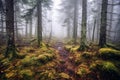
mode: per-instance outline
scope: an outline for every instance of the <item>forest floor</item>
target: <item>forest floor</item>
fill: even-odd
[[[38,48],[33,46],[19,47],[17,48],[19,52],[18,51],[19,55],[24,55],[24,57],[13,59],[15,60],[10,61],[9,58],[5,58],[2,53],[3,53],[2,50],[1,50],[0,59],[0,80],[120,80],[120,51],[110,48],[101,48],[101,50],[98,46],[92,45],[85,51],[77,51],[77,50],[79,46],[71,45],[60,42],[57,42],[53,44],[52,43],[51,47],[47,47],[44,43],[42,48]],[[2,47],[0,48],[0,49],[2,49]]]

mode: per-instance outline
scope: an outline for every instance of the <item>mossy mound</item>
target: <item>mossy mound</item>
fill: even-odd
[[[53,69],[49,70],[45,70],[45,71],[40,73],[39,76],[39,80],[55,80],[56,76],[55,78],[56,75],[56,71]]]
[[[77,53],[75,53],[74,56],[74,62],[77,66],[78,65],[82,62],[81,54]]]
[[[99,51],[100,54],[99,55],[102,59],[109,60],[120,60],[120,51],[114,49],[108,48],[101,48]]]
[[[29,66],[33,65],[34,67],[34,65],[39,66],[48,62],[52,60],[53,58],[54,60],[54,54],[53,54],[43,53],[45,54],[41,54],[36,56],[37,55],[31,56],[27,56],[23,59],[21,61],[24,66]]]
[[[85,59],[91,59],[92,58],[92,54],[89,52],[84,52],[81,56]]]
[[[77,50],[79,47],[79,45],[73,46],[75,45],[66,45],[65,48],[66,50],[72,52],[77,51]]]
[[[120,78],[120,74],[118,69],[112,62],[104,61],[96,61],[95,63],[91,64],[90,69],[95,72],[98,72],[100,77],[100,80],[119,80]]]
[[[26,66],[36,65],[37,62],[36,59],[37,61],[36,57],[34,57],[26,56],[25,58],[21,60],[22,65],[28,67]]]
[[[59,74],[60,79],[64,79],[69,80],[70,78],[71,77],[67,74],[62,72],[62,73]]]
[[[32,80],[34,73],[29,69],[24,69],[19,72],[20,76],[21,74],[21,79],[26,80]]]
[[[76,71],[76,73],[78,77],[85,77],[88,73],[89,75],[90,71],[87,65],[83,64],[79,65],[79,66]]]
[[[5,58],[3,54],[0,54],[0,61],[4,59]]]
[[[40,55],[37,57],[37,60],[41,63],[47,63],[47,62],[52,60],[54,57],[54,55],[52,54],[46,54],[48,53]]]

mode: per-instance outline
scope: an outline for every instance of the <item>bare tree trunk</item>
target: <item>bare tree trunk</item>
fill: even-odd
[[[74,16],[73,29],[73,41],[75,45],[77,42],[77,33],[78,23],[78,19],[77,21],[78,17],[78,0],[75,0],[74,7]]]
[[[69,40],[70,38],[70,19],[68,17],[67,24],[67,36]]]
[[[31,14],[30,21],[30,36],[28,37],[32,37],[32,16]]]
[[[108,0],[102,0],[102,8],[101,17],[101,21],[100,34],[99,46],[102,47],[104,47],[106,44],[106,34],[107,20],[107,8]]]
[[[28,36],[28,20],[26,18],[26,30],[25,33],[27,39]]]
[[[96,25],[96,19],[95,17],[94,24],[92,37],[92,41],[94,42],[94,38]]]
[[[5,57],[9,57],[11,59],[15,58],[16,57],[17,57],[15,45],[14,34],[14,0],[5,0],[6,6],[6,28],[8,41],[7,42],[7,47],[5,55]],[[9,55],[12,54],[12,56]]]
[[[113,14],[112,15],[113,9],[113,0],[112,0],[111,4],[112,2],[111,9],[110,20],[109,32],[108,34],[110,35],[110,33],[112,26]]]
[[[1,33],[3,34],[4,30],[4,26],[3,23],[4,25],[3,16],[3,12],[1,10],[1,31],[2,29]]]
[[[82,0],[82,23],[81,36],[80,46],[79,50],[85,50],[86,48],[86,43],[85,45],[86,39],[86,32],[87,18],[87,0]]]
[[[51,41],[52,37],[52,19],[51,21],[51,29],[50,34],[48,39],[48,43],[47,43],[48,45]]]
[[[18,39],[18,32],[17,19],[17,11],[16,13],[17,9],[16,6],[17,8],[16,4],[17,6],[17,1],[14,6],[15,6],[15,12],[14,16],[15,22],[15,26],[16,30],[15,28],[16,32],[15,30],[16,34],[16,39]]]
[[[38,47],[41,47],[42,39],[42,2],[40,1],[38,1],[37,9],[38,13],[37,11],[38,17],[38,28],[36,29],[38,29],[37,33],[38,43]]]

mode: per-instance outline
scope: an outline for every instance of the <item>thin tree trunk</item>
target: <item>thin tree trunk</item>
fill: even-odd
[[[110,21],[109,32],[108,34],[110,35],[110,33],[112,26],[113,14],[112,15],[113,9],[113,0],[112,0],[111,4],[112,2],[111,9],[110,19],[112,19]]]
[[[102,47],[104,47],[106,44],[106,34],[107,20],[107,8],[108,0],[102,0],[102,8],[101,17],[101,21],[100,34],[99,46]]]
[[[30,37],[32,37],[32,15],[30,18]]]
[[[68,17],[67,24],[67,36],[69,40],[70,37],[70,21]]]
[[[74,7],[74,15],[73,28],[73,41],[75,45],[77,42],[77,33],[78,23],[78,19],[77,21],[78,17],[78,0],[75,0]]]
[[[50,34],[48,39],[48,43],[47,43],[48,45],[51,41],[52,37],[52,19],[51,21],[51,29]]]
[[[2,33],[1,31],[2,35],[4,31],[4,27],[3,23],[4,25],[3,16],[3,12],[1,10],[1,27]]]
[[[27,39],[28,36],[28,20],[26,18],[26,30],[25,33]]]
[[[15,9],[15,16],[14,14],[15,18],[15,24],[16,32],[15,30],[16,34],[16,39],[18,39],[18,30],[17,21],[17,17],[16,8]],[[15,7],[16,7],[16,3],[15,2]]]
[[[41,47],[42,39],[42,3],[43,2],[39,1],[37,6],[38,16],[38,28],[36,29],[38,29],[37,33],[38,43],[38,47]]]
[[[94,42],[94,38],[95,32],[96,23],[96,19],[95,17],[94,24],[92,37],[92,41]]]

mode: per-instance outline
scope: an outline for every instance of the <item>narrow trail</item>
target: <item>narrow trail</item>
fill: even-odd
[[[69,59],[70,54],[66,49],[65,51],[64,44],[62,42],[58,42],[56,43],[54,48],[58,50],[59,51],[60,59],[61,63],[58,65],[57,69],[59,72],[63,72],[69,75],[70,77],[70,79],[68,80],[76,80],[75,77],[76,77],[75,72],[75,66],[73,62]]]

